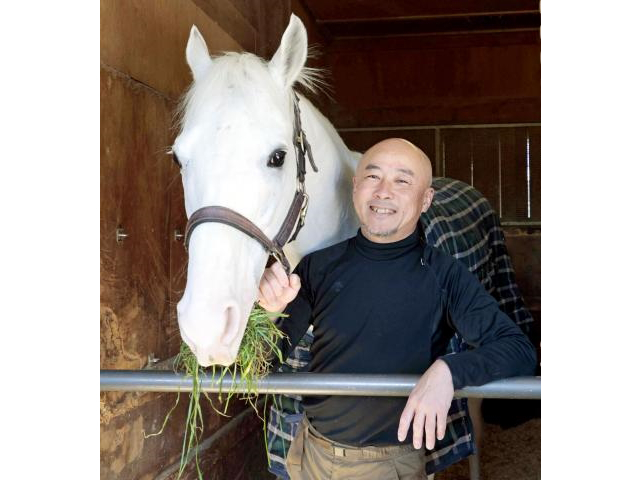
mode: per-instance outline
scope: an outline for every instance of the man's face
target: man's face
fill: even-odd
[[[362,157],[353,180],[353,200],[355,209],[361,224],[363,235],[370,240],[379,243],[389,243],[404,239],[414,231],[421,213],[426,211],[431,203],[434,191],[430,188],[431,178],[431,169],[427,159],[405,145],[400,145],[399,148],[376,148],[375,146]]]

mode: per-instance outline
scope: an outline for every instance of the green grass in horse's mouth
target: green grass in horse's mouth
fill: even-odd
[[[195,356],[186,344],[182,343],[174,364],[174,371],[184,373],[192,378],[192,390],[190,394],[183,445],[178,475],[179,479],[190,460],[194,458],[199,480],[203,478],[199,465],[198,452],[197,448],[204,429],[203,417],[200,402],[200,395],[204,396],[217,414],[225,416],[231,399],[235,396],[248,402],[260,417],[257,405],[258,396],[257,381],[266,376],[269,372],[274,355],[282,364],[283,358],[277,343],[287,337],[273,324],[274,314],[269,314],[259,305],[255,304],[248,321],[235,363],[225,367],[221,366],[203,367],[199,365]],[[216,372],[220,373],[218,386],[221,386],[221,378],[228,373],[232,378],[232,391],[226,393],[226,400],[222,391],[218,392],[218,401],[225,404],[221,409],[217,408],[208,393],[201,389],[200,374],[207,373],[207,368],[211,368],[212,380]],[[164,429],[171,414],[178,404],[180,397],[179,392],[175,404],[167,414],[160,431],[150,434],[145,434],[145,438],[161,434]],[[266,402],[261,420],[263,420],[266,449]],[[246,392],[238,392],[238,384],[244,384],[248,387]],[[280,317],[286,316],[279,313]]]

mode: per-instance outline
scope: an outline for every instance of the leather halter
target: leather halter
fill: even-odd
[[[283,251],[283,247],[287,243],[295,240],[300,230],[304,226],[308,203],[308,196],[305,190],[306,160],[307,155],[314,172],[318,171],[314,161],[310,146],[301,125],[299,105],[299,98],[294,91],[294,116],[293,141],[296,151],[297,173],[297,186],[293,200],[286,217],[279,231],[273,239],[269,239],[259,227],[242,215],[226,207],[220,206],[205,206],[195,211],[188,220],[185,230],[184,246],[188,250],[190,235],[198,225],[209,222],[222,223],[233,227],[258,241],[273,258],[281,262],[287,274],[290,274],[291,267]]]

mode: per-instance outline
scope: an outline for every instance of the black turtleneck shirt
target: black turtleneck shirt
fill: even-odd
[[[422,374],[440,356],[450,368],[455,389],[470,385],[479,385],[501,378],[532,373],[535,363],[535,351],[526,337],[510,318],[499,309],[497,304],[465,266],[447,254],[423,244],[417,231],[401,241],[386,244],[371,242],[359,231],[355,237],[305,256],[294,271],[301,277],[301,291],[283,312],[290,316],[281,320],[280,327],[289,337],[291,344],[284,349],[285,358],[302,337],[310,324],[314,324],[314,341],[311,347],[312,359],[309,366],[311,372],[331,373]],[[335,441],[356,446],[398,444],[397,435],[399,420],[407,399],[399,397],[307,396],[302,400],[307,416],[318,432]],[[455,329],[475,349],[453,355],[443,355]],[[412,442],[411,429],[403,443]]]

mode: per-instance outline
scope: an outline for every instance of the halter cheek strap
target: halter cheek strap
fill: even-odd
[[[291,269],[290,264],[282,249],[295,225],[302,208],[307,198],[306,194],[301,194],[297,191],[284,223],[275,238],[271,240],[264,234],[262,230],[244,216],[228,208],[220,206],[210,206],[201,208],[194,212],[187,223],[185,237],[185,246],[188,251],[189,240],[194,229],[200,224],[210,222],[222,223],[233,227],[258,241],[268,253],[283,264],[288,275]],[[304,220],[301,218],[292,241],[302,226]]]
[[[318,171],[312,156],[311,149],[301,125],[299,105],[299,97],[294,93],[294,136],[293,140],[296,151],[297,175],[297,186],[294,198],[283,223],[273,240],[269,239],[259,227],[242,215],[226,207],[220,206],[205,206],[195,211],[188,220],[185,230],[185,237],[184,244],[187,251],[191,234],[197,226],[207,222],[222,223],[234,227],[262,244],[271,257],[281,262],[287,274],[291,272],[291,266],[284,253],[283,248],[285,244],[295,240],[300,230],[304,226],[308,204],[308,196],[305,191],[306,157],[308,155],[310,163],[314,171]]]

